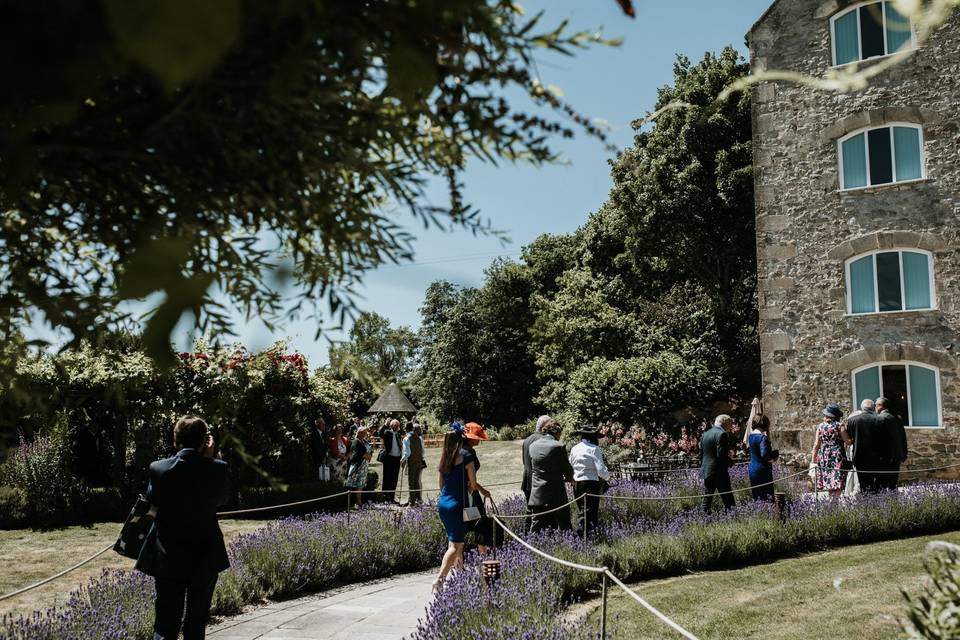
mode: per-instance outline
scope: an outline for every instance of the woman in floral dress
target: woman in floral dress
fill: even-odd
[[[338,424],[333,428],[333,435],[330,437],[328,451],[329,451],[327,463],[331,471],[331,479],[337,481],[342,482],[346,480],[348,467],[347,455],[350,443],[348,439],[343,436],[343,430],[342,425]]]
[[[845,446],[849,441],[845,428],[840,421],[843,416],[843,412],[837,404],[828,404],[823,411],[824,419],[822,423],[817,426],[812,453],[812,459],[816,464],[816,491],[827,491],[831,497],[838,497],[844,489],[848,464],[845,451]]]

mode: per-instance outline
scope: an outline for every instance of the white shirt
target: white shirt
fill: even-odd
[[[401,435],[399,432],[393,431],[393,436],[391,439],[390,451],[387,453],[392,457],[398,457],[402,456],[401,451],[400,441]]]
[[[405,436],[402,442],[402,451],[401,464],[410,458],[411,452],[411,439],[412,433]]]
[[[569,459],[574,471],[574,481],[609,480],[609,471],[604,462],[599,446],[587,440],[581,440],[581,442],[574,446],[570,452]]]

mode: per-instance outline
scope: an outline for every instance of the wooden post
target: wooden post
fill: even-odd
[[[606,573],[602,573],[602,594],[601,617],[601,632],[600,636],[601,640],[606,640],[607,636],[607,583],[608,581]]]
[[[586,491],[583,495],[583,504],[582,508],[583,510],[581,516],[583,524],[583,540],[586,547],[587,541],[588,527],[587,504],[587,495]]]
[[[351,499],[352,492],[348,491],[347,493],[346,508],[346,522],[348,526],[350,523]]]
[[[775,492],[774,510],[776,519],[782,523],[786,521],[786,494],[782,492]]]

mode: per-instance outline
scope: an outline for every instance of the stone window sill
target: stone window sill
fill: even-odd
[[[930,426],[910,426],[904,425],[904,429],[913,430],[945,430],[945,425],[941,424],[942,425]]]
[[[908,317],[918,314],[939,312],[939,307],[933,307],[935,308],[909,310],[889,311],[861,313],[852,313],[848,312],[844,314],[844,318],[866,318],[889,317]]]
[[[828,67],[832,70],[844,70],[852,65],[864,65],[864,69],[876,63],[902,52],[896,51],[879,56],[875,56],[865,59],[857,60],[842,64],[835,64]],[[914,46],[909,49],[904,50],[904,53],[909,52],[908,58],[909,57],[924,49],[924,46]]]
[[[884,191],[897,189],[901,187],[911,187],[915,185],[932,182],[932,179],[928,177],[896,182],[891,183],[846,189],[840,189],[836,192],[841,195],[851,194],[849,195],[869,194]]]

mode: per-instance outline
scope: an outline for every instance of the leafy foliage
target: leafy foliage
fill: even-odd
[[[909,640],[945,640],[960,637],[960,547],[949,543],[935,542],[928,546],[934,547],[935,554],[925,564],[929,578],[920,594],[912,595],[906,591],[902,591],[908,606],[906,618],[901,623]]]
[[[747,73],[747,66],[731,47],[716,55],[708,54],[696,65],[681,56],[674,68],[675,84],[659,90],[658,107],[682,98],[694,106],[662,114],[651,130],[638,130],[634,145],[613,163],[611,198],[575,233],[563,236],[543,236],[524,249],[520,263],[494,263],[480,289],[460,291],[445,283],[434,283],[423,306],[423,355],[417,375],[422,400],[439,415],[472,414],[489,421],[501,416],[513,423],[523,422],[541,407],[554,414],[569,409],[577,420],[612,420],[629,424],[681,424],[736,386],[747,394],[758,386],[755,284],[756,275],[749,96],[744,95],[717,105],[715,99],[726,85]],[[529,393],[533,401],[517,401],[511,393]]]
[[[5,341],[37,310],[47,322],[72,334],[75,346],[133,317],[133,305],[120,303],[153,295],[159,304],[143,335],[150,355],[172,365],[168,335],[185,311],[214,335],[230,335],[230,308],[272,324],[289,314],[315,313],[323,300],[336,313],[349,307],[354,286],[366,269],[411,258],[411,237],[395,219],[404,210],[426,225],[457,225],[480,233],[493,231],[462,198],[458,177],[470,155],[486,161],[552,162],[551,141],[574,133],[566,121],[602,138],[603,134],[535,80],[534,54],[547,49],[564,55],[603,39],[596,33],[545,27],[507,0],[380,0],[362,3],[317,0],[265,3],[246,0],[179,1],[132,5],[112,0],[81,6],[66,2],[5,5],[0,23],[0,74],[5,80],[0,116],[0,336]],[[430,178],[446,179],[450,196],[446,206],[426,203],[423,188]],[[529,109],[517,108],[511,95],[529,96]],[[286,284],[297,286],[290,305],[282,295]]]

